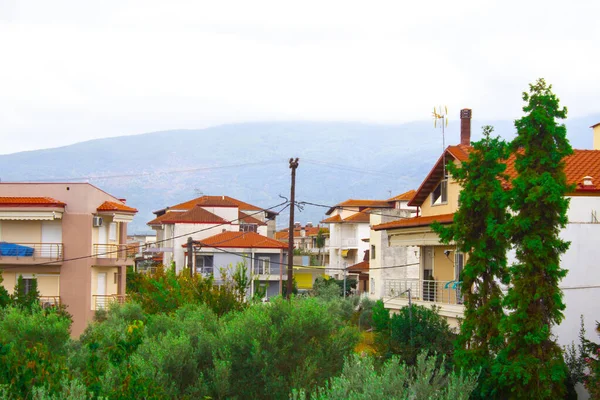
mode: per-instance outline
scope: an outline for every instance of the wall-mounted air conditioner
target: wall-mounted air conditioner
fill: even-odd
[[[94,227],[98,227],[102,226],[103,222],[103,218],[99,216],[94,216],[93,219],[93,225]]]

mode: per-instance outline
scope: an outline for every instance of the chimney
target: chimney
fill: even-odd
[[[313,223],[311,222],[307,222],[305,226],[307,228],[311,228],[313,227]]]
[[[470,146],[471,142],[471,121],[472,113],[471,109],[465,109],[460,110],[461,128],[461,144],[464,145]]]
[[[295,221],[294,226],[296,229],[300,229],[301,228],[301,224],[300,222],[296,222]]]
[[[598,123],[590,127],[593,129],[593,149],[596,150],[600,150],[600,123]]]
[[[590,176],[585,176],[583,179],[583,184],[584,188],[585,186],[590,187],[588,186],[593,186],[593,178]]]

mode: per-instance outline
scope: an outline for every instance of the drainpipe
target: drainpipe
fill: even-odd
[[[279,267],[280,271],[279,276],[279,293],[281,297],[283,295],[282,290],[282,285],[283,279],[282,281],[283,269],[283,249],[280,249]]]
[[[250,289],[251,290],[250,295],[251,300],[254,294],[254,281],[253,277],[254,269],[254,249],[252,249],[251,252],[251,265],[250,278],[251,282]]]

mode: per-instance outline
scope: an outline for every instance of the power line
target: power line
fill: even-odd
[[[397,215],[385,214],[374,209],[374,210],[368,212],[362,211],[357,211],[353,208],[336,205],[328,205],[316,203],[305,201],[301,201],[296,204],[313,206],[325,208],[338,208],[344,210],[351,211],[356,213],[367,214],[375,214],[375,215],[391,217],[397,219],[401,219],[404,217]],[[370,206],[365,208],[371,208]],[[410,209],[405,211],[411,211]]]
[[[68,178],[53,178],[33,180],[23,181],[24,182],[43,182],[66,181],[91,180],[104,180],[122,178],[129,178],[143,176],[148,176],[164,174],[186,173],[206,170],[227,169],[241,167],[245,167],[257,165],[267,165],[279,163],[282,161],[271,161],[243,163],[219,166],[200,167],[184,169],[168,170],[137,173],[113,175],[95,176],[70,177]]]
[[[230,223],[234,222],[239,221],[247,217],[243,217],[223,222],[210,227],[197,230],[198,231],[189,232],[185,234],[175,236],[155,242],[156,243],[162,243],[171,240],[213,229],[220,226],[232,224]],[[92,258],[96,258],[100,256],[108,255],[123,252],[122,248],[117,250],[83,256],[60,260],[64,263],[66,262]],[[251,216],[256,215],[262,212],[269,210],[285,205],[280,212],[289,206],[289,202],[286,198],[286,201],[271,207],[260,210],[251,214],[246,214],[246,216]],[[44,263],[29,264],[28,266],[41,266],[45,265],[56,264],[57,261],[42,262]],[[16,266],[10,267],[1,267],[0,269],[22,268],[22,266]]]

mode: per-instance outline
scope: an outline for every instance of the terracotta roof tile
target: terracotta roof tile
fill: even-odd
[[[198,205],[188,211],[184,212],[169,212],[160,217],[150,222],[160,219],[161,224],[190,223],[222,224],[229,224],[230,222],[206,210]]]
[[[263,225],[261,226],[267,225],[266,223],[255,218],[242,212],[243,211],[238,211],[238,223],[252,224]]]
[[[363,261],[348,267],[347,271],[350,273],[362,273],[367,272],[369,271],[370,263],[369,261]]]
[[[334,206],[329,209],[326,213],[326,215],[330,215],[336,208],[354,207],[358,207],[359,209],[368,207],[373,208],[394,208],[393,202],[386,200],[379,200],[357,199],[349,199]]]
[[[52,207],[62,207],[66,206],[66,203],[60,201],[50,197],[0,197],[0,207],[29,207],[33,206]]]
[[[325,219],[320,222],[322,223],[337,223],[342,222],[342,219],[340,215],[336,215]]]
[[[387,200],[388,202],[403,201],[409,201],[413,198],[416,193],[416,190],[410,190],[406,192],[391,198]]]
[[[437,221],[438,222],[444,224],[452,223],[453,221],[454,213],[450,214],[445,214],[433,216],[428,216],[424,217],[422,216],[397,220],[373,226],[373,230],[377,231],[382,230],[401,228],[428,226]]]
[[[370,217],[369,213],[365,212],[358,212],[344,219],[343,222],[362,223],[367,223],[370,221]]]
[[[247,232],[227,231],[198,241],[194,241],[194,246],[205,247],[230,248],[258,248],[281,249],[288,249],[287,245],[277,240],[263,236],[254,232]],[[188,247],[185,243],[182,247]]]
[[[133,213],[137,213],[138,211],[137,209],[133,208],[121,203],[112,202],[108,201],[105,201],[104,203],[100,205],[97,209],[97,211],[119,211]]]

